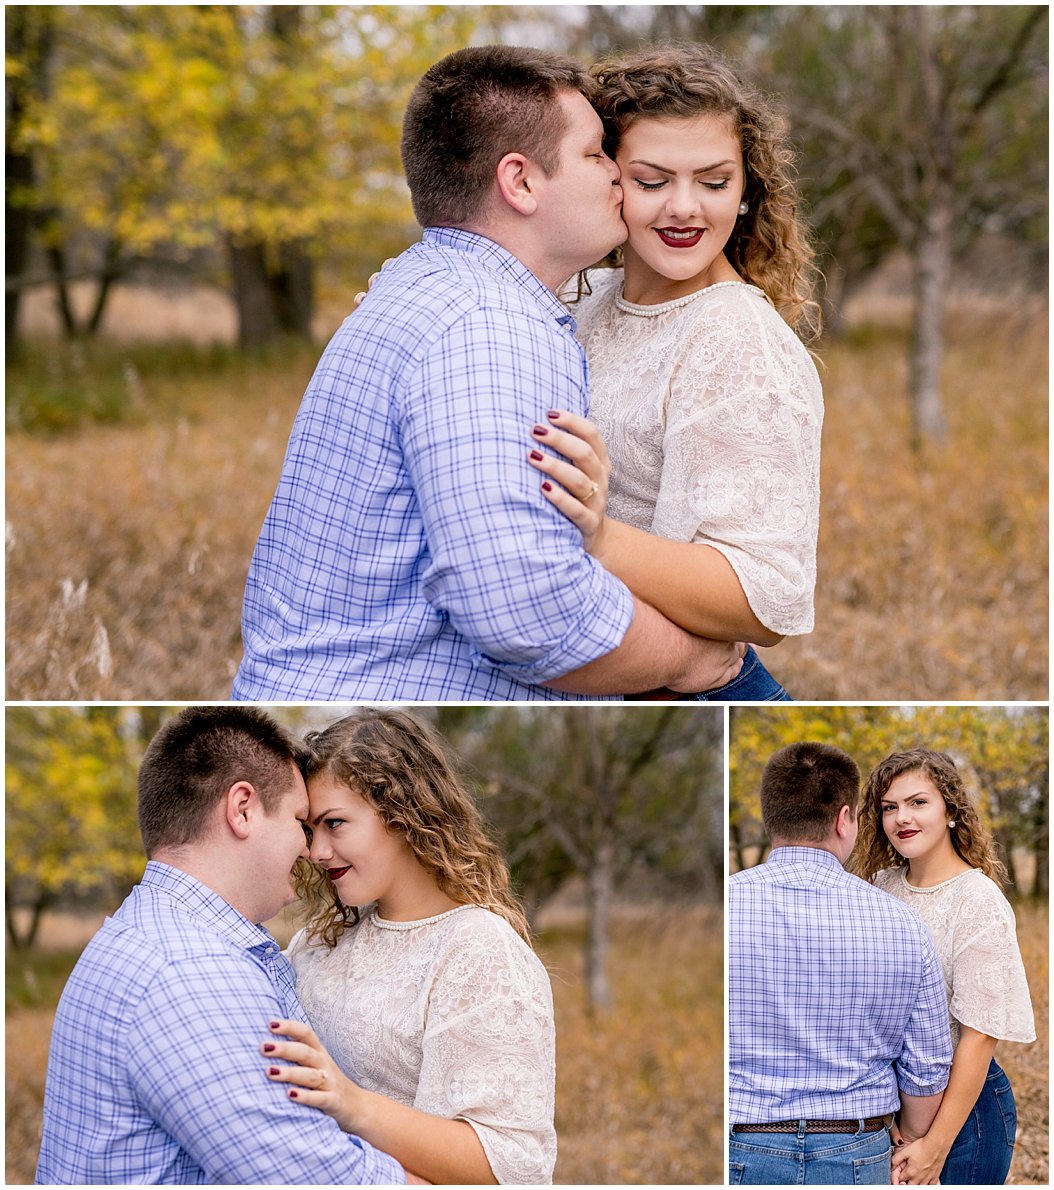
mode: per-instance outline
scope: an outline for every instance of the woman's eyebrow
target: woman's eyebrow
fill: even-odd
[[[667,174],[673,174],[675,171],[661,165],[641,159],[633,159],[628,164],[645,166]],[[706,173],[727,166],[736,164],[731,160],[725,160],[707,166],[694,169],[692,173]]]

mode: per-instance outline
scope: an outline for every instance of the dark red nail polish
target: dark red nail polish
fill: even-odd
[[[263,1044],[263,1051],[266,1053],[272,1053],[275,1049],[275,1045],[270,1043]]]
[[[547,492],[552,491],[552,484],[546,481],[541,484],[543,490]]]
[[[280,1028],[280,1022],[276,1021],[270,1021],[269,1027],[274,1030]]]
[[[529,456],[532,460],[541,461],[544,457],[541,452],[536,451],[532,450]]]
[[[535,425],[532,430],[533,435],[541,437],[548,434],[548,428],[540,425]]]
[[[552,410],[547,413],[547,417],[551,420],[556,420],[560,417],[560,412],[556,410]]]
[[[298,1099],[298,1092],[292,1089],[289,1093],[289,1097],[292,1099]]]
[[[277,1076],[279,1073],[279,1068],[274,1067],[270,1067],[268,1073],[273,1076]]]

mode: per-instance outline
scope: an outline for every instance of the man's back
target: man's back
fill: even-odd
[[[563,698],[539,685],[617,648],[633,616],[630,593],[584,554],[577,529],[547,506],[525,457],[531,424],[557,406],[586,413],[586,365],[569,315],[517,259],[485,238],[452,229],[429,229],[424,240],[388,267],[362,307],[338,332],[320,361],[294,426],[281,479],[250,568],[243,615],[244,659],[233,689],[235,698]]]
[[[913,1095],[932,1095],[944,1088],[950,1056],[944,987],[931,942],[919,919],[877,889],[844,872],[834,854],[816,847],[779,847],[765,864],[734,876],[729,885],[730,945],[730,1118],[734,1124],[801,1119],[838,1119],[880,1116],[897,1109],[899,1088]]]
[[[385,1183],[404,1181],[401,1166],[356,1138],[343,1135],[329,1118],[297,1107],[265,1078],[258,1048],[269,1020],[279,1016],[305,1020],[295,994],[293,972],[272,938],[190,877],[166,865],[149,864],[144,879],[85,949],[64,991],[55,1017],[44,1102],[44,1128],[36,1180],[43,1184],[233,1184],[343,1181]]]

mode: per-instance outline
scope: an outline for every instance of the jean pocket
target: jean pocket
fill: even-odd
[[[1013,1148],[1016,1142],[1017,1118],[1016,1102],[1011,1087],[1008,1082],[1005,1086],[994,1089],[995,1100],[1002,1118],[1007,1146]]]
[[[891,1145],[884,1152],[867,1157],[856,1159],[852,1161],[854,1185],[889,1185],[891,1176],[891,1159],[893,1150]]]
[[[729,1185],[741,1185],[743,1181],[745,1167],[743,1163],[729,1161]]]

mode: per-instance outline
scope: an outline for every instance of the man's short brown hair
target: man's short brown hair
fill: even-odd
[[[431,67],[416,86],[405,113],[402,136],[402,159],[416,218],[422,226],[467,226],[483,217],[499,161],[510,152],[522,153],[551,177],[558,169],[561,142],[567,130],[567,118],[559,101],[560,93],[573,90],[590,97],[596,87],[584,66],[573,58],[539,49],[497,45],[465,48],[445,57]]]
[[[823,841],[830,834],[842,806],[849,806],[852,816],[856,814],[861,778],[858,766],[845,752],[833,746],[810,742],[801,742],[786,746],[772,755],[765,767],[761,782],[761,808],[763,821],[770,838],[814,843]]]
[[[214,809],[232,785],[242,780],[250,782],[259,794],[266,814],[272,813],[284,795],[293,788],[294,769],[305,765],[309,753],[302,743],[264,712],[252,707],[193,707],[182,710],[163,725],[146,749],[138,774],[138,821],[147,857],[162,848],[178,847],[201,840]]]

